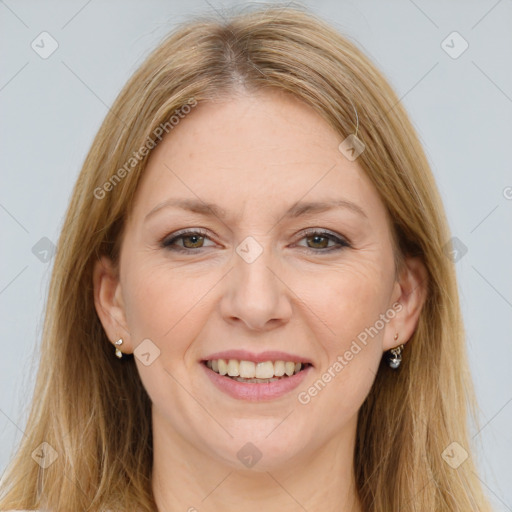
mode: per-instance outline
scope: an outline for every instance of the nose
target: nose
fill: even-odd
[[[281,266],[269,246],[263,244],[260,238],[257,242],[253,239],[245,247],[242,243],[233,256],[233,267],[226,277],[226,289],[221,300],[221,314],[226,321],[235,324],[243,323],[248,329],[259,331],[269,330],[285,324],[290,320],[292,312],[291,298],[293,294],[285,282]]]

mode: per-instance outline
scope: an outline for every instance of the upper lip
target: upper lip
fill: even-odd
[[[284,361],[307,363],[312,364],[311,360],[300,355],[277,351],[266,351],[257,354],[246,350],[230,350],[213,353],[203,359],[203,361],[223,359],[227,360],[231,359],[251,361],[256,362],[277,361],[279,360]]]

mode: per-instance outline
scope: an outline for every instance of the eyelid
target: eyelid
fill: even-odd
[[[352,242],[345,236],[329,230],[325,228],[307,228],[298,233],[300,237],[299,241],[306,236],[316,234],[328,237],[329,235],[333,238],[338,240],[344,244],[345,246],[352,247]]]
[[[320,255],[339,251],[348,248],[352,248],[352,242],[345,236],[331,231],[325,228],[306,228],[297,234],[298,239],[296,243],[309,236],[315,235],[326,238],[335,243],[336,246],[317,249],[304,246],[300,246],[306,253]],[[195,235],[199,235],[204,238],[211,240],[210,232],[206,229],[202,228],[184,228],[168,235],[161,239],[159,245],[164,249],[174,252],[188,254],[196,252],[201,252],[201,249],[205,249],[210,246],[195,248],[187,248],[178,246],[173,243],[177,240]]]
[[[167,248],[171,245],[170,242],[180,238],[184,238],[187,236],[191,236],[197,234],[210,239],[212,238],[209,231],[203,228],[185,228],[172,233],[167,235],[159,242],[162,247]],[[186,251],[188,248],[180,248]]]

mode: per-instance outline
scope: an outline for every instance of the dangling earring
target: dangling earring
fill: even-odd
[[[400,365],[402,360],[402,355],[401,353],[404,347],[402,343],[401,345],[389,350],[389,354],[387,356],[387,362],[389,366],[393,369],[397,369]],[[398,333],[396,333],[394,338],[395,342],[398,338]]]
[[[123,353],[121,351],[118,347],[124,342],[122,341],[124,340],[120,339],[119,340],[115,342],[116,347],[115,349],[115,353],[116,357],[120,359],[123,357]]]

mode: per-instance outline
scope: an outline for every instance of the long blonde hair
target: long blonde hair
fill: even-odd
[[[140,379],[132,356],[120,362],[113,355],[113,350],[95,311],[92,280],[94,262],[103,254],[117,262],[123,226],[149,155],[130,160],[163,123],[192,98],[199,103],[224,95],[228,97],[242,86],[249,91],[273,88],[284,90],[310,105],[339,133],[340,141],[357,130],[357,137],[367,146],[357,160],[374,184],[391,217],[397,243],[397,262],[407,255],[420,255],[428,272],[428,294],[415,333],[406,346],[402,368],[394,373],[382,363],[371,391],[360,410],[354,460],[359,495],[365,512],[488,510],[471,457],[456,468],[444,461],[442,454],[454,441],[471,454],[466,422],[474,400],[468,369],[455,271],[443,248],[450,236],[444,211],[429,165],[414,130],[398,98],[378,70],[354,45],[323,21],[302,8],[272,7],[233,14],[226,22],[204,17],[185,22],[156,48],[122,89],[96,136],[73,191],[56,252],[43,331],[40,362],[26,434],[2,481],[0,509],[15,509],[156,511],[151,488],[152,450],[150,401]],[[34,462],[31,454],[43,441],[52,446],[58,457],[46,470]]]

